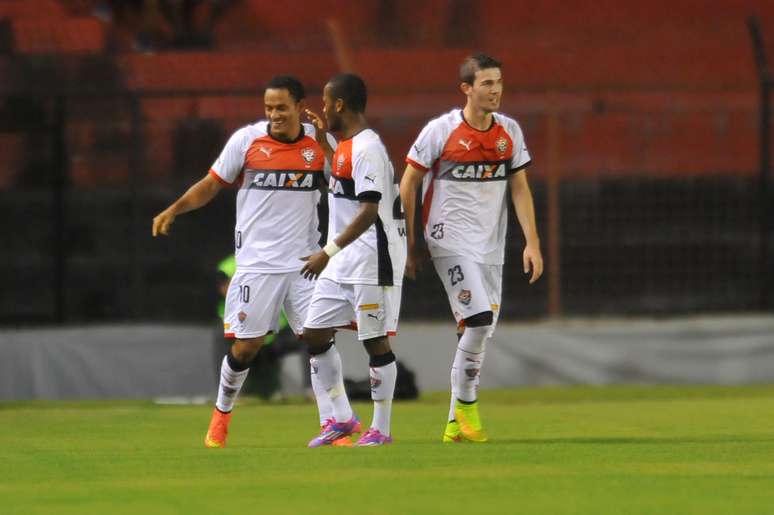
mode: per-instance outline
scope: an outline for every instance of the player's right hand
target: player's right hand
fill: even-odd
[[[318,114],[313,111],[309,109],[305,109],[305,113],[310,121],[315,127],[319,131],[325,131],[326,127],[325,126],[325,121]]]
[[[168,235],[175,218],[175,214],[170,213],[167,209],[159,214],[153,219],[152,230],[152,236],[155,237],[159,235]]]
[[[423,258],[422,253],[414,249],[412,249],[407,252],[407,258],[404,272],[404,276],[409,278],[413,280],[416,279],[417,272],[421,271],[423,267]]]
[[[322,271],[324,270],[330,260],[329,255],[322,250],[312,255],[299,258],[306,262],[300,273],[303,277],[309,280],[317,279]]]
[[[325,155],[326,159],[331,159],[334,151],[327,138],[326,123],[324,119],[316,113],[309,109],[305,109],[306,116],[315,127],[315,139],[322,149]]]

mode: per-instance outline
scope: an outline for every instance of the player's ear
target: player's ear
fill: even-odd
[[[343,99],[336,99],[335,104],[335,109],[337,113],[339,113],[343,112],[344,108],[344,103]]]
[[[307,107],[306,99],[302,99],[297,102],[297,107],[299,112],[303,113]]]
[[[461,82],[459,87],[461,92],[465,95],[469,96],[472,90],[472,85],[466,82]]]

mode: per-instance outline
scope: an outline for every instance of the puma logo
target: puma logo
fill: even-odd
[[[470,151],[470,146],[472,143],[472,141],[466,141],[460,138],[459,143],[466,148],[466,150]]]
[[[269,158],[271,158],[271,149],[266,147],[261,146],[260,148],[259,146],[259,151],[263,153]]]

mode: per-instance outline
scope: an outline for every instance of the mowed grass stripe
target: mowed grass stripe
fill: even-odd
[[[394,404],[394,446],[374,449],[305,449],[306,442],[316,433],[316,415],[312,404],[268,405],[247,399],[236,409],[226,450],[206,450],[202,444],[211,406],[159,406],[146,402],[43,402],[0,404],[0,513],[340,513],[345,510],[360,513],[770,513],[774,494],[774,387],[757,387],[688,387],[558,388],[482,391],[482,416],[493,441],[484,445],[443,445],[439,441],[449,403],[445,394],[428,395],[419,402]],[[354,406],[364,421],[370,421],[371,405],[365,403]]]

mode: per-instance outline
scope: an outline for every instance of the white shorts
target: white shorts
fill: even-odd
[[[358,330],[358,339],[361,341],[386,335],[391,336],[396,334],[401,300],[401,287],[351,284],[342,284],[329,279],[319,278],[317,282],[309,309],[305,326],[313,329],[346,327]]]
[[[497,322],[500,309],[502,290],[502,265],[488,265],[474,262],[468,258],[456,256],[434,258],[433,263],[447,293],[451,309],[458,325],[464,326],[464,319],[476,314],[487,311],[493,311],[493,320],[492,327],[488,336],[492,336]]]
[[[244,272],[237,271],[232,278],[226,295],[224,319],[224,333],[226,337],[251,338],[263,336],[270,332],[276,333],[279,329],[280,310],[284,309],[290,328],[299,336],[302,332],[304,322],[314,289],[314,282],[305,279],[297,272],[293,272],[273,274]]]

